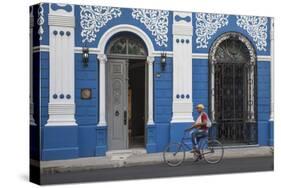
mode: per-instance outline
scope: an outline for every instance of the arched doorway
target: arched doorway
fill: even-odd
[[[109,150],[127,149],[128,148],[144,147],[145,143],[145,122],[147,122],[147,75],[147,68],[146,64],[147,54],[147,49],[145,44],[141,38],[134,34],[129,32],[120,32],[111,37],[106,47],[106,54],[108,61],[106,66],[107,90],[107,98],[106,102],[107,106],[108,138],[108,144]]]
[[[252,45],[247,38],[240,34],[235,32],[230,32],[222,35],[214,42],[209,55],[210,85],[209,83],[210,98],[209,102],[211,118],[216,126],[216,137],[225,144],[255,144],[257,131],[256,130],[256,57],[254,49]]]

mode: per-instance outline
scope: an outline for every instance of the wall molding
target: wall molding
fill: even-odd
[[[75,17],[73,16],[66,16],[54,15],[50,15],[49,13],[48,18],[48,24],[53,26],[70,27],[75,27]]]
[[[261,56],[257,56],[257,61],[265,61],[269,62],[270,61],[271,63],[272,59],[272,56],[265,56],[259,55]]]
[[[209,55],[208,53],[192,53],[192,58],[195,59],[208,59]]]
[[[195,59],[207,59],[209,58],[209,54],[207,53],[192,53],[192,58]],[[257,57],[257,61],[270,61],[272,60],[272,56],[270,55],[266,56],[268,55],[258,55]]]
[[[49,52],[49,46],[47,45],[39,45],[41,46],[37,46],[33,47],[33,53],[42,52]],[[101,52],[99,48],[88,48],[89,50],[89,54],[97,54],[95,55],[101,54]],[[163,51],[152,51],[152,56],[161,56],[161,53],[163,53]],[[82,47],[74,47],[74,53],[82,53]],[[168,58],[169,57],[173,57],[173,52],[171,51],[165,51],[165,52]]]
[[[49,46],[47,45],[39,45],[41,46],[36,46],[31,49],[33,49],[33,53],[42,52],[49,52]]]
[[[39,45],[41,46],[37,46],[33,47],[33,53],[42,52],[49,52],[49,46],[47,45]],[[207,53],[192,53],[192,59],[207,59],[209,58],[209,54]],[[272,60],[272,56],[270,55],[258,55],[257,57],[257,61],[270,61]],[[101,52],[99,48],[89,48],[89,54],[97,54],[95,55],[101,54]],[[153,51],[152,54],[152,56],[157,57],[162,55],[160,54],[164,52],[162,51]],[[82,47],[74,47],[74,53],[82,53]],[[173,57],[173,51],[165,51],[165,52],[167,55],[167,57]]]
[[[193,27],[191,26],[179,25],[179,23],[176,27],[174,24],[173,29],[173,35],[188,35],[192,36],[193,34]]]

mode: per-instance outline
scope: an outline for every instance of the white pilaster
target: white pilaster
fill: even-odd
[[[193,109],[192,98],[192,30],[193,32],[192,23],[192,14],[185,12],[174,12],[173,31],[173,112],[172,123],[181,122],[194,122],[192,114]]]
[[[147,57],[148,71],[148,120],[147,125],[154,125],[153,114],[153,69],[154,57],[149,56]]]
[[[106,90],[105,85],[105,74],[106,69],[105,68],[105,64],[107,60],[107,58],[105,54],[98,54],[97,59],[98,57],[99,63],[99,122],[97,126],[106,126],[106,116],[105,112],[106,108],[106,103],[105,99],[106,95],[105,90]]]
[[[77,125],[75,119],[75,106],[74,85],[75,81],[74,74],[74,35],[75,37],[74,29],[75,25],[74,20],[74,5],[69,5],[59,4],[56,8],[52,9],[52,4],[50,4],[49,9],[48,21],[49,27],[49,41],[50,45],[49,54],[50,63],[49,94],[49,99],[48,110],[49,118],[46,126],[64,126]],[[71,10],[66,10],[65,7],[71,7]]]
[[[270,112],[270,121],[274,121],[274,18],[271,18],[270,37],[271,43],[270,41],[271,45],[271,63],[270,70],[271,86],[271,92],[270,103],[271,107]]]

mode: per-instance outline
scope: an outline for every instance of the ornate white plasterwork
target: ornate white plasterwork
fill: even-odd
[[[213,35],[217,32],[217,30],[224,26],[228,25],[228,15],[221,14],[201,13],[196,13],[196,25],[195,23],[196,30],[195,28],[196,40],[197,48],[207,48],[208,44],[208,41],[211,37]]]
[[[80,15],[80,24],[82,28],[81,35],[82,39],[83,38],[82,42],[91,42],[95,41],[96,37],[96,33],[98,33],[102,27],[106,25],[108,21],[121,16],[121,12],[120,8],[107,7],[103,6],[92,6],[84,5],[79,7],[81,8]]]
[[[266,17],[250,16],[236,16],[237,19],[236,24],[240,27],[247,31],[247,32],[253,39],[258,50],[261,51],[266,51],[267,41],[267,24],[268,20]]]
[[[44,16],[43,18],[44,12],[44,10],[42,2],[39,6],[38,11],[38,16],[37,23],[39,27],[38,31],[39,39],[40,40],[42,40],[42,38],[44,31],[43,27],[44,21]]]
[[[167,35],[168,31],[168,21],[169,11],[162,10],[142,9],[132,9],[132,17],[137,20],[138,20],[145,25],[148,30],[151,31],[152,35],[155,36],[155,40],[157,44],[158,45],[167,47],[168,37]]]

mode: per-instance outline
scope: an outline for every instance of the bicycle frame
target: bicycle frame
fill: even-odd
[[[182,137],[180,142],[183,147],[184,151],[188,151],[192,150],[193,147],[192,142],[191,132],[192,130],[188,131],[185,131],[183,135],[183,137]],[[206,142],[207,144],[208,142],[208,135],[207,137],[200,139],[198,145],[199,150],[204,149],[202,148]],[[212,153],[211,152],[208,152],[204,153],[200,153],[203,155],[208,153]],[[190,144],[186,143],[188,142],[192,143]]]

